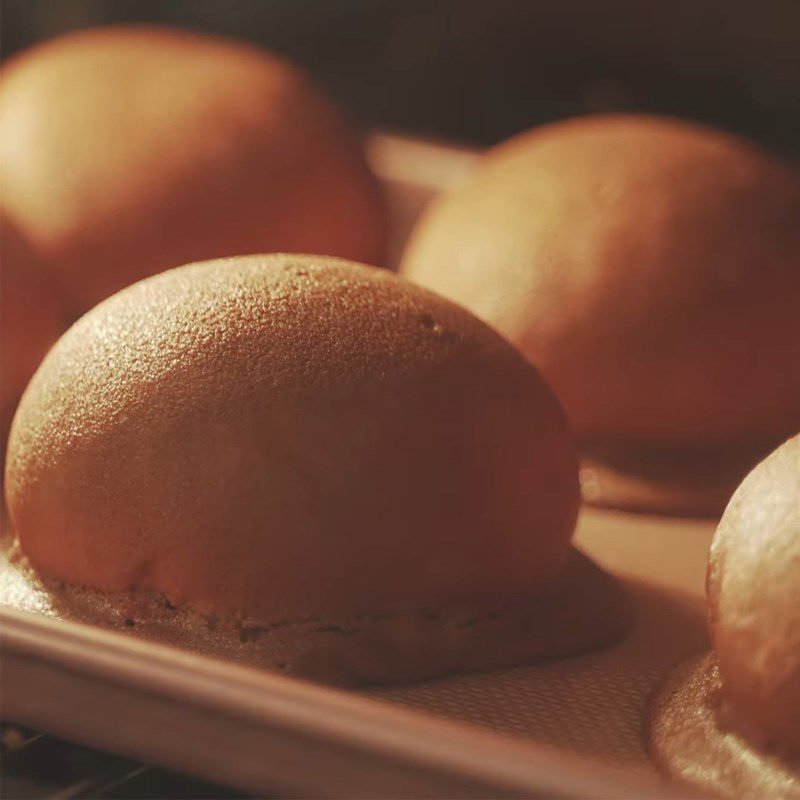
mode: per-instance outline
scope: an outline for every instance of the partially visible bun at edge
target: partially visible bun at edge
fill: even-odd
[[[707,577],[709,623],[713,652],[678,668],[655,694],[649,714],[650,749],[656,763],[666,772],[704,791],[727,797],[800,798],[800,574],[800,434],[778,448],[746,477],[731,499],[712,542]]]

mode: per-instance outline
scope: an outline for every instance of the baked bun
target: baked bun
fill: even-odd
[[[257,630],[314,619],[314,629],[360,630],[354,620],[392,618],[396,629],[375,660],[335,679],[408,679],[449,669],[528,657],[537,637],[518,643],[519,629],[491,654],[464,655],[469,624],[451,634],[438,629],[441,659],[416,640],[407,615],[474,619],[550,587],[564,571],[579,501],[576,459],[564,415],[547,385],[504,340],[458,306],[383,271],[324,257],[277,255],[222,260],[177,268],[126,289],[88,313],[60,340],[28,387],[12,427],[7,472],[7,502],[22,551],[39,574],[109,592],[138,591],[162,595],[170,605],[233,620]],[[397,675],[398,652],[414,653]],[[573,622],[566,620],[567,633],[545,633],[575,639]],[[588,629],[575,650],[598,638]]]
[[[685,495],[709,476],[709,464],[699,475],[690,465],[708,461],[724,470],[710,505],[728,497],[745,472],[728,468],[733,450],[747,469],[800,425],[800,331],[796,320],[800,296],[800,177],[797,171],[745,141],[705,127],[653,116],[611,115],[582,118],[546,126],[521,135],[489,152],[463,184],[434,204],[413,234],[401,267],[407,277],[462,304],[504,334],[539,369],[559,397],[585,450],[626,475],[637,475],[655,460],[653,480],[678,493],[677,504],[702,504],[706,486],[698,498]],[[657,504],[669,510],[669,493]]]
[[[680,671],[667,686],[656,705],[652,739],[656,758],[670,771],[709,790],[731,796],[800,797],[800,435],[784,443],[750,473],[735,492],[723,516],[711,546],[707,583],[710,629],[714,654]]]
[[[711,548],[708,577],[708,595],[711,636],[727,701],[766,745],[791,751],[800,758],[800,435],[779,447],[747,477],[735,493],[721,521]]]
[[[47,351],[67,327],[68,314],[63,304],[62,293],[45,266],[6,215],[0,215],[0,437],[3,453],[12,416],[24,388]]]
[[[81,31],[54,39],[23,53],[4,67],[0,99],[0,188],[4,201],[38,251],[54,263],[82,310],[136,280],[188,261],[262,251],[320,252],[374,263],[381,259],[385,229],[383,201],[365,162],[359,140],[334,106],[317,91],[297,69],[270,54],[241,43],[168,28],[118,26]]]

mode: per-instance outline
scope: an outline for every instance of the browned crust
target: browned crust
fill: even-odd
[[[384,271],[321,257],[272,255],[208,262],[176,269],[129,288],[83,317],[57,344],[27,390],[11,432],[6,470],[9,513],[25,554],[42,574],[108,591],[139,589],[163,592],[172,602],[254,617],[353,614],[374,606],[386,611],[445,606],[484,598],[488,604],[521,594],[558,574],[564,564],[579,505],[577,461],[562,410],[544,382],[506,342],[462,309]]]

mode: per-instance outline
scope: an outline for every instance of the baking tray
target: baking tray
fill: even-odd
[[[336,690],[92,627],[0,606],[0,684],[3,718],[76,741],[193,774],[256,794],[365,797],[680,797],[688,793],[659,779],[646,756],[642,733],[643,710],[651,691],[676,663],[707,648],[703,591],[706,560],[713,523],[585,509],[579,523],[575,544],[626,583],[637,607],[634,629],[622,643],[597,653],[536,666],[458,676],[406,686],[353,691]],[[415,217],[434,194],[459,179],[475,156],[467,149],[379,134],[369,140],[370,160],[385,184],[393,222],[390,263],[395,263]]]

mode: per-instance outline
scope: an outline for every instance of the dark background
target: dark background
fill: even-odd
[[[767,0],[763,2],[663,0],[371,0],[2,0],[2,57],[41,39],[88,25],[126,21],[176,24],[254,41],[303,63],[332,94],[368,124],[418,134],[488,145],[535,124],[588,111],[627,110],[661,112],[713,123],[743,134],[785,153],[800,154],[800,0]]]

